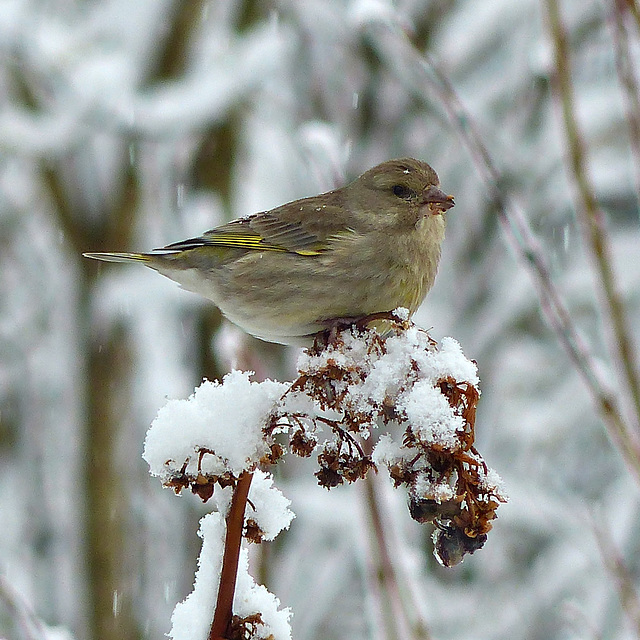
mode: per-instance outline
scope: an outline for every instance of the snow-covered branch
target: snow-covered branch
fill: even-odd
[[[441,565],[452,566],[484,545],[499,504],[506,501],[499,476],[488,467],[475,447],[475,416],[479,393],[476,365],[465,357],[455,339],[445,337],[439,346],[426,332],[406,320],[404,310],[374,318],[384,332],[361,325],[332,329],[299,357],[299,377],[289,384],[272,381],[252,382],[250,372],[233,371],[220,383],[205,381],[188,400],[171,400],[159,413],[147,435],[144,454],[152,473],[178,493],[188,487],[205,502],[213,496],[217,511],[204,518],[200,530],[204,541],[194,593],[176,610],[171,638],[205,638],[216,600],[227,586],[223,576],[218,590],[217,576],[224,575],[232,515],[239,490],[248,487],[247,474],[259,474],[246,499],[249,509],[245,515],[244,536],[252,542],[270,540],[289,525],[293,516],[287,500],[272,485],[271,475],[257,470],[275,464],[286,452],[305,457],[317,454],[317,483],[327,488],[364,478],[368,472],[386,467],[396,487],[406,487],[411,518],[421,523],[434,523],[434,552]],[[276,596],[254,601],[255,592],[263,593],[244,572],[242,563],[233,609],[224,625],[209,637],[288,638],[288,610],[279,610]],[[232,625],[246,635],[233,636]],[[219,626],[218,608],[213,622]]]

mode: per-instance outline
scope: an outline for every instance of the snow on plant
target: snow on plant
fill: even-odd
[[[403,485],[408,492],[410,516],[419,522],[434,524],[434,554],[442,565],[452,566],[483,546],[500,503],[505,501],[499,476],[488,467],[474,446],[475,409],[480,395],[475,364],[467,359],[455,339],[445,337],[439,345],[398,310],[392,314],[379,314],[347,327],[336,327],[318,337],[313,347],[303,352],[298,361],[299,378],[288,384],[273,381],[251,382],[250,373],[233,371],[220,383],[205,381],[188,400],[171,400],[160,410],[147,435],[144,454],[152,473],[178,493],[188,487],[206,503],[213,495],[216,511],[202,518],[200,533],[203,543],[194,590],[174,611],[171,639],[290,639],[289,609],[279,609],[279,600],[253,581],[247,570],[246,550],[241,553],[241,537],[255,543],[273,539],[294,518],[287,499],[274,487],[268,468],[288,452],[303,457],[317,454],[317,481],[327,489],[364,478],[367,473],[386,466],[396,487]],[[384,334],[369,326],[373,320],[384,327]]]

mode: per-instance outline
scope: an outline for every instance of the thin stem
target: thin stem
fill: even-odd
[[[224,640],[233,615],[233,604],[244,522],[244,515],[253,474],[248,472],[242,472],[235,486],[229,513],[226,520],[226,538],[216,606],[208,640]]]
[[[617,588],[621,605],[635,631],[636,636],[640,639],[640,597],[636,589],[633,577],[625,564],[624,560],[616,548],[610,535],[604,529],[602,525],[592,516],[593,529],[604,565],[611,575]]]
[[[630,144],[635,166],[635,181],[636,193],[640,193],[640,90],[633,66],[633,58],[629,44],[629,37],[625,23],[626,4],[628,0],[614,0],[611,16],[611,28],[614,47],[616,69],[623,91],[627,106],[627,116]]]
[[[430,640],[431,636],[425,621],[420,618],[416,623],[411,624],[407,605],[402,596],[398,578],[390,553],[389,546],[376,491],[375,476],[370,472],[366,477],[364,483],[366,495],[366,501],[373,531],[379,554],[378,579],[383,590],[387,593],[394,624],[388,631],[387,638],[413,638],[417,640]],[[409,636],[406,631],[410,631]]]
[[[571,63],[567,32],[563,24],[557,0],[546,0],[549,27],[554,46],[555,56],[555,72],[554,85],[560,101],[569,151],[570,168],[581,200],[581,206],[576,208],[582,218],[587,238],[587,243],[591,250],[602,289],[603,300],[611,320],[615,345],[624,375],[624,380],[634,407],[636,433],[640,433],[640,382],[633,344],[630,334],[624,304],[617,289],[613,266],[612,253],[605,223],[605,216],[599,205],[593,188],[588,176],[585,143],[577,122],[571,72]]]
[[[636,2],[636,0],[623,0],[627,8],[633,17],[636,22],[637,29],[640,33],[640,11]]]
[[[20,631],[22,637],[26,640],[40,640],[48,634],[42,622],[36,616],[32,610],[23,602],[18,594],[10,583],[4,576],[0,575],[0,601],[6,609],[9,617]]]

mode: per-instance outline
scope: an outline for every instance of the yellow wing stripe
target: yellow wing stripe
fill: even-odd
[[[294,250],[288,249],[272,244],[266,243],[262,237],[258,235],[236,234],[225,233],[208,237],[203,244],[211,246],[217,246],[264,250],[286,252],[293,252],[302,255],[317,255],[323,251],[316,249],[308,249]]]

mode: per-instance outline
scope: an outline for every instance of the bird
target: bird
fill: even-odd
[[[322,194],[293,201],[269,210],[242,217],[205,232],[200,236],[173,243],[146,253],[86,252],[85,257],[108,262],[140,263],[177,282],[181,287],[211,300],[226,318],[249,334],[269,342],[303,346],[311,344],[317,335],[334,325],[404,307],[413,315],[433,285],[440,258],[446,223],[445,214],[454,204],[454,198],[441,190],[437,174],[427,163],[413,158],[399,158],[384,162],[366,171],[352,182]]]

